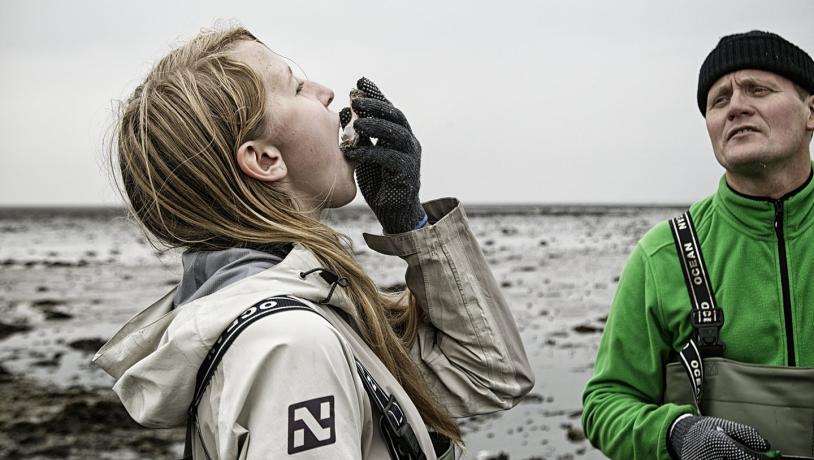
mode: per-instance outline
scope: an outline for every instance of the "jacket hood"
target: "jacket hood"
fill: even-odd
[[[274,266],[282,260],[285,254],[281,256],[247,248],[231,248],[226,250],[216,251],[186,251],[182,256],[183,276],[176,290],[174,305],[179,306],[194,300],[211,294],[229,285]]]
[[[160,428],[184,425],[195,387],[197,373],[202,361],[222,332],[238,315],[257,302],[275,295],[289,295],[305,300],[318,303],[327,297],[332,287],[331,283],[316,273],[302,277],[303,273],[323,266],[314,254],[296,243],[290,253],[277,264],[237,281],[231,276],[223,276],[221,280],[233,280],[231,284],[207,295],[194,296],[206,282],[189,291],[195,299],[178,308],[173,308],[174,299],[186,297],[176,288],[127,322],[94,356],[93,362],[117,380],[113,388],[132,418],[145,427]],[[355,309],[343,289],[336,287],[330,298],[331,307],[341,310],[346,314],[355,317]]]

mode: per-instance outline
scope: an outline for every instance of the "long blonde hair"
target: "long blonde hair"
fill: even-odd
[[[362,337],[404,388],[429,427],[457,442],[461,440],[460,430],[446,410],[435,400],[407,348],[414,341],[421,313],[409,291],[399,296],[381,292],[352,256],[349,240],[299,209],[296,201],[286,193],[242,174],[234,155],[241,143],[261,137],[267,124],[264,85],[253,70],[230,53],[235,43],[242,40],[260,41],[244,28],[233,27],[225,30],[204,32],[160,60],[123,106],[114,141],[118,155],[119,188],[126,197],[131,212],[147,231],[152,243],[158,247],[198,250],[218,250],[235,247],[263,249],[295,242],[312,251],[327,268],[350,280],[346,291],[355,306],[354,325]],[[111,164],[116,165],[116,154],[111,154]]]

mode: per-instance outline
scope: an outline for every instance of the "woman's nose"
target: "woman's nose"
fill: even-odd
[[[315,82],[309,80],[304,83],[305,89],[310,93],[314,95],[325,107],[328,107],[333,100],[335,96],[334,92],[329,88],[325,86]]]

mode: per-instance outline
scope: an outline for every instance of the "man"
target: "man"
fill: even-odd
[[[814,456],[814,310],[814,187],[810,149],[814,123],[814,62],[808,54],[776,34],[754,31],[723,37],[700,68],[697,97],[717,160],[726,171],[715,194],[691,206],[689,214],[655,226],[638,242],[622,274],[596,360],[595,371],[584,392],[583,427],[592,444],[614,459],[736,459],[773,458],[781,451],[785,455]]]

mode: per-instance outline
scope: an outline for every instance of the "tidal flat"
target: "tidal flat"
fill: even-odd
[[[147,430],[131,420],[112,391],[113,379],[90,363],[93,354],[125,321],[178,284],[181,272],[179,252],[157,252],[120,209],[0,209],[0,458],[75,459],[175,459],[181,456],[184,428]],[[594,357],[622,267],[635,242],[655,223],[680,213],[682,208],[579,206],[467,206],[471,226],[512,309],[536,376],[536,386],[516,407],[508,411],[460,420],[467,447],[464,459],[604,459],[585,439],[580,426],[582,388],[592,372]],[[381,232],[372,214],[362,206],[330,211],[326,221],[350,237],[356,257],[382,288],[402,286],[405,264],[399,259],[378,254],[365,247],[362,232]]]

